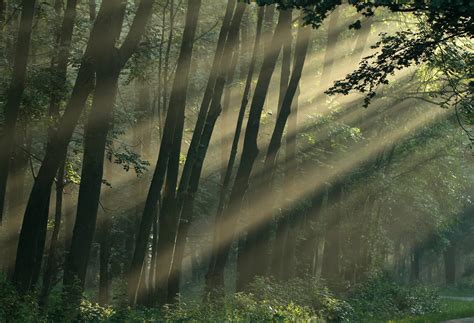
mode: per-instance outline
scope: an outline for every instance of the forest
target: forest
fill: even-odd
[[[244,0],[0,0],[0,322],[437,322],[474,317],[474,0]]]

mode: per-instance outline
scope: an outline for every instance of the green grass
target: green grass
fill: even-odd
[[[474,301],[469,301],[449,300],[447,299],[442,301],[442,305],[439,313],[435,313],[421,316],[408,317],[404,319],[389,321],[395,323],[410,323],[433,322],[439,322],[447,320],[474,317]]]

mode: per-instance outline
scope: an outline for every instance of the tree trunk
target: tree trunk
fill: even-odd
[[[94,0],[89,0],[88,4],[89,6],[89,20],[91,23],[91,24],[95,21],[96,17],[96,1]]]
[[[40,304],[43,308],[47,308],[47,301],[51,287],[52,282],[54,281],[57,275],[58,260],[58,256],[57,252],[60,228],[61,228],[63,201],[63,197],[65,182],[65,162],[61,162],[63,163],[58,171],[58,175],[56,181],[56,191],[54,223],[50,244],[49,252],[47,261],[43,276],[43,283],[40,296]]]
[[[213,246],[211,258],[208,271],[206,275],[206,288],[211,291],[217,289],[224,287],[224,270],[233,240],[234,240],[235,228],[240,210],[242,206],[243,198],[247,190],[250,174],[255,160],[258,154],[257,139],[259,128],[261,115],[270,83],[282,45],[280,37],[283,26],[283,20],[281,14],[276,29],[262,64],[261,70],[250,109],[241,160],[230,196],[229,206],[227,207],[226,214],[216,219],[216,226],[213,241]]]
[[[272,180],[276,167],[277,155],[280,148],[284,130],[287,122],[302,73],[310,39],[310,28],[306,27],[300,26],[296,43],[294,68],[287,89],[285,93],[268,148],[264,164],[264,172],[261,191],[271,194]],[[254,215],[252,220],[256,224],[252,224],[251,237],[250,241],[254,243],[253,251],[255,255],[252,275],[251,279],[256,276],[262,276],[266,274],[270,263],[270,251],[269,245],[271,232],[270,229],[269,221],[258,215]]]
[[[333,207],[334,212],[330,212],[328,221],[326,224],[325,243],[324,247],[322,264],[321,277],[329,281],[337,281],[340,277],[340,240],[341,216],[338,206],[334,207],[335,204],[341,200],[342,195],[342,186],[343,181],[333,184],[328,195],[328,205]]]
[[[76,219],[70,251],[66,260],[64,282],[66,290],[73,286],[74,280],[79,279],[79,289],[83,288],[90,250],[94,234],[102,180],[105,147],[108,132],[112,118],[112,112],[116,96],[118,79],[122,68],[136,49],[151,14],[152,0],[142,0],[139,5],[132,25],[120,49],[115,49],[115,43],[121,31],[125,10],[125,4],[113,2],[110,14],[107,18],[108,22],[107,27],[103,30],[101,46],[97,48],[97,63],[96,70],[97,80],[92,107],[89,117],[85,135],[83,164]],[[75,302],[78,295],[74,292],[72,296]]]
[[[159,304],[164,304],[166,300],[168,277],[171,266],[178,216],[174,201],[175,197],[182,137],[186,99],[194,38],[201,4],[200,0],[188,1],[185,27],[176,71],[170,98],[169,109],[166,120],[165,129],[155,172],[147,199],[137,240],[135,253],[130,274],[129,287],[129,299],[132,305],[136,302],[136,290],[143,268],[143,262],[152,220],[148,222],[148,216],[152,215],[153,210],[156,206],[163,181],[164,171],[167,165],[167,179],[162,208],[159,215],[160,221],[157,249],[157,261],[160,265],[157,270],[155,279]]]
[[[456,246],[451,243],[447,248],[444,253],[445,273],[445,275],[446,285],[450,286],[454,286],[456,282]]]
[[[180,184],[180,189],[177,204],[178,211],[181,211],[181,217],[178,228],[178,234],[176,244],[176,248],[178,252],[174,260],[170,278],[169,291],[169,301],[171,296],[175,297],[179,291],[179,287],[182,270],[182,262],[187,235],[193,216],[194,199],[197,192],[204,161],[209,145],[216,121],[221,111],[221,98],[224,90],[225,78],[224,60],[222,60],[221,70],[217,79],[214,91],[214,96],[206,119],[206,123],[200,140],[198,154],[190,174],[189,183],[187,189],[181,184],[189,181],[182,176]],[[247,5],[244,3],[238,3],[236,10],[230,26],[228,38],[224,47],[223,58],[227,57],[231,57],[237,42],[240,24]],[[232,64],[228,75],[234,72],[236,64]]]
[[[27,127],[26,123],[22,123],[21,127],[21,131],[16,132],[16,144],[10,170],[10,179],[8,182],[8,189],[9,203],[7,216],[3,224],[4,234],[2,244],[4,252],[1,253],[2,258],[1,262],[5,270],[7,277],[11,278],[13,274],[19,229],[21,225],[23,208],[25,201],[25,181],[26,181],[29,156],[27,153],[31,148],[31,132]]]
[[[297,236],[298,222],[296,218],[298,215],[298,210],[293,209],[293,201],[289,202],[290,207],[288,214],[283,214],[286,220],[284,229],[286,238],[283,248],[284,252],[283,257],[284,260],[281,275],[282,279],[288,279],[294,277],[296,273],[296,258]],[[291,114],[288,121],[288,131],[286,141],[286,148],[285,165],[295,165],[297,156],[297,134],[298,128],[297,117],[298,107],[299,87],[291,109]],[[285,168],[285,183],[284,192],[291,193],[296,187],[298,174],[288,167]],[[314,248],[314,239],[312,248]]]
[[[14,58],[12,77],[7,93],[6,101],[4,109],[4,122],[3,131],[0,138],[0,172],[0,227],[2,223],[5,204],[5,198],[10,161],[12,157],[15,139],[15,135],[17,120],[19,115],[22,96],[24,91],[27,68],[27,63],[32,29],[36,0],[23,0],[21,8],[21,15],[18,35]]]
[[[175,124],[174,112],[169,111],[166,116],[160,148],[159,154],[147,197],[137,236],[135,251],[133,255],[131,267],[129,275],[128,287],[129,303],[134,304],[136,297],[136,287],[140,279],[148,236],[152,226],[154,215],[157,209],[157,204],[160,199],[160,195],[164,180],[170,152]],[[235,0],[228,1],[226,12],[221,30],[219,36],[218,43],[211,72],[204,95],[193,136],[182,174],[190,167],[186,165],[190,162],[190,152],[198,147],[200,135],[205,121],[215,82],[215,76],[220,58],[222,53],[224,42],[227,36],[230,21],[235,4]]]
[[[99,304],[106,307],[110,302],[110,283],[111,279],[110,275],[109,266],[111,251],[110,235],[112,227],[112,221],[111,214],[108,214],[108,211],[104,210],[102,214],[103,218],[101,222],[101,227],[99,232],[100,236],[99,240],[100,247],[99,262],[100,260],[99,277]]]
[[[324,91],[330,86],[330,79],[329,79],[332,74],[334,64],[336,57],[335,51],[338,37],[340,33],[338,26],[339,19],[340,15],[339,5],[332,13],[329,18],[328,26],[328,30],[324,60],[323,68],[321,76],[320,84],[320,88]]]
[[[105,16],[108,10],[105,5],[101,7],[101,19],[96,23],[82,61],[71,97],[55,133],[50,135],[50,140],[47,146],[45,156],[35,179],[27,204],[19,240],[14,276],[14,281],[25,291],[31,289],[36,282],[32,279],[39,271],[41,264],[45,230],[47,225],[47,213],[52,182],[62,160],[65,158],[68,144],[83,109],[88,96],[94,85],[93,48],[99,46],[99,30],[104,28]]]
[[[99,200],[102,182],[106,140],[112,119],[112,112],[115,100],[118,79],[120,72],[119,62],[115,45],[116,40],[121,31],[125,8],[121,3],[110,4],[110,11],[107,17],[107,29],[101,31],[101,46],[95,49],[97,57],[96,74],[96,85],[91,110],[89,114],[84,137],[84,153],[76,216],[70,249],[66,258],[64,274],[64,285],[66,290],[72,298],[73,302],[77,301],[78,291],[73,289],[78,288],[81,292],[84,287],[89,256],[95,230]]]
[[[410,281],[411,283],[415,283],[419,282],[420,278],[422,252],[421,248],[417,247],[414,247],[414,248],[411,260],[410,273]]]
[[[264,7],[259,7],[258,10],[257,24],[256,33],[251,60],[249,66],[244,90],[236,126],[236,128],[232,144],[229,158],[226,170],[220,191],[217,211],[215,216],[220,217],[224,207],[228,188],[230,183],[231,176],[237,154],[238,145],[240,140],[242,126],[249,99],[258,51],[260,44],[264,13]]]
[[[260,229],[250,226],[250,228],[247,239],[248,246],[246,248],[250,254],[247,258],[250,259],[256,259],[257,255],[263,257],[262,259],[252,260],[252,264],[247,281],[249,282],[253,280],[256,274],[257,275],[263,276],[268,266],[269,255],[264,254],[268,249],[265,244],[269,242],[271,231],[271,225],[266,225],[265,227]],[[278,105],[278,116],[280,114],[286,92],[287,92],[290,75],[291,55],[291,42],[292,44],[291,27],[292,13],[290,10],[286,10],[279,13],[282,15],[283,23],[282,31],[280,36],[282,40],[283,48],[283,53],[280,82],[280,89]],[[262,192],[268,190],[270,195],[271,186],[271,179],[268,178],[268,184],[265,180],[257,182],[255,186],[263,186]],[[266,168],[266,163],[264,167],[264,172],[271,171],[271,169]],[[261,197],[257,195],[257,199]]]

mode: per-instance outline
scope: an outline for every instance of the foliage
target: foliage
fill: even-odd
[[[203,304],[197,303],[182,303],[166,307],[164,316],[167,320],[174,321],[180,321],[184,320],[189,321],[253,321],[257,322],[264,321],[280,321],[284,322],[317,319],[317,316],[308,308],[303,306],[297,305],[292,302],[284,305],[280,305],[271,300],[260,301],[256,296],[250,293],[238,293],[231,296],[226,297],[224,301],[208,301]]]
[[[343,300],[337,298],[328,288],[324,286],[323,282],[315,278],[308,277],[307,279],[294,278],[288,281],[279,282],[268,279],[259,278],[251,285],[251,291],[263,302],[272,302],[279,306],[283,306],[292,302],[311,309],[315,313],[319,316],[331,321],[348,321],[352,316],[353,310],[349,304]]]
[[[0,321],[3,322],[32,322],[37,321],[37,318],[40,317],[40,313],[37,300],[34,294],[29,294],[22,296],[19,295],[11,284],[2,276],[0,276]]]
[[[435,312],[439,310],[439,297],[436,290],[425,286],[409,287],[401,286],[397,284],[386,274],[376,274],[357,287],[350,294],[348,301],[353,307],[358,319],[388,319],[408,315],[420,315]]]

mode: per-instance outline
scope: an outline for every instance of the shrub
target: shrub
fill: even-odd
[[[260,322],[261,321],[280,321],[284,322],[305,321],[315,321],[318,317],[307,307],[301,306],[291,302],[282,306],[271,300],[261,300],[250,293],[236,293],[222,300],[214,301],[209,301],[205,303],[197,303],[193,302],[189,303],[181,302],[180,303],[166,306],[164,312],[164,319],[171,321],[244,321]]]
[[[17,293],[15,289],[7,280],[0,276],[0,322],[38,322],[42,321],[37,301],[36,294],[29,294],[22,296]]]
[[[355,310],[355,315],[358,320],[375,319],[382,320],[400,317],[406,315],[418,315],[435,312],[439,309],[440,304],[439,297],[436,290],[428,287],[419,286],[415,287],[406,287],[399,285],[387,274],[375,274],[366,281],[353,289],[349,296],[348,301]]]
[[[294,303],[307,308],[318,317],[322,317],[329,321],[335,321],[339,322],[350,321],[353,316],[353,310],[350,304],[345,301],[338,298],[330,292],[328,288],[323,285],[322,281],[315,278],[309,278],[304,280],[299,278],[295,278],[285,282],[279,282],[268,279],[259,278],[251,285],[251,289],[260,301],[270,301],[280,306],[284,306],[293,302]]]

